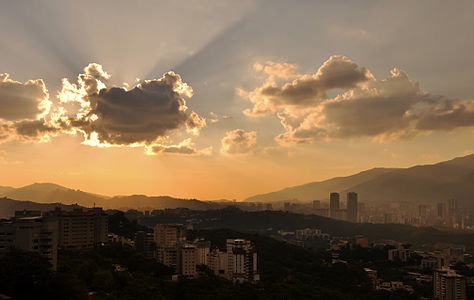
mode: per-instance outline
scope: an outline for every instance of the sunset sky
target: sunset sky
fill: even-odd
[[[109,195],[126,194],[166,195],[202,199],[238,199],[295,185],[351,174],[374,167],[401,167],[436,162],[474,153],[474,1],[420,1],[235,1],[227,0],[155,1],[0,1],[0,185],[17,187],[37,182],[52,182],[72,188]]]

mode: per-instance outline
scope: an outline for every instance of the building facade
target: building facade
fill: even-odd
[[[57,266],[58,234],[58,219],[43,217],[39,211],[25,211],[15,211],[15,217],[7,221],[0,222],[0,254],[13,247],[19,248],[26,251],[36,252],[48,259],[52,266],[52,270],[56,270]]]
[[[226,243],[227,253],[227,261],[228,265],[227,270],[229,279],[235,282],[244,282],[248,281],[253,282],[259,280],[259,275],[257,271],[257,253],[255,248],[251,242],[247,240],[241,239],[227,239]]]
[[[466,300],[466,280],[464,276],[458,274],[453,270],[447,268],[443,268],[434,271],[433,282],[433,286],[434,298],[438,300]]]
[[[54,218],[58,220],[59,232],[59,247],[63,249],[82,250],[91,249],[97,245],[108,243],[108,215],[100,208],[85,209],[77,208],[71,211],[65,211],[58,208],[56,210],[49,212],[44,215],[48,218]]]

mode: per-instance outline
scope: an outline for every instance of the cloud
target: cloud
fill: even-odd
[[[265,67],[257,65],[256,71],[263,70],[269,77],[263,85],[249,92],[238,90],[239,95],[243,96],[253,103],[253,108],[244,111],[245,114],[253,116],[260,116],[274,113],[280,109],[287,107],[292,107],[296,109],[312,105],[316,105],[327,98],[327,91],[338,88],[342,89],[347,88],[351,88],[363,83],[373,78],[372,74],[365,68],[361,68],[356,64],[344,56],[331,56],[318,70],[315,74],[309,75],[296,74],[296,67],[289,68],[288,66],[275,68],[271,63],[267,62]],[[281,78],[294,77],[298,77],[291,82],[288,82],[282,86],[278,86],[273,78],[276,74]],[[266,68],[271,68],[267,72]]]
[[[271,61],[266,61],[264,66],[259,63],[255,63],[253,67],[255,71],[262,71],[268,76],[272,78],[279,78],[286,79],[295,78],[299,76],[296,65],[287,63],[279,63]]]
[[[83,133],[87,141],[94,137],[96,144],[123,145],[131,145],[140,144],[149,145],[161,139],[166,138],[173,132],[184,128],[189,133],[198,134],[201,129],[206,126],[206,120],[193,111],[188,112],[185,99],[193,96],[192,88],[183,82],[179,74],[170,71],[166,73],[159,79],[145,80],[129,90],[122,87],[107,87],[106,84],[110,77],[99,64],[91,64],[84,69],[84,73],[79,75],[76,84],[70,83],[67,79],[63,79],[63,88],[59,95],[62,102],[69,103],[79,103],[80,107],[76,116],[69,120],[70,126],[74,129]]]
[[[154,144],[147,147],[147,154],[152,155],[166,154],[185,155],[197,156],[200,155],[208,155],[212,154],[212,147],[205,148],[200,150],[196,149],[195,144],[189,138],[176,145],[168,145]]]
[[[418,120],[416,127],[419,130],[452,130],[459,127],[465,127],[474,126],[474,100],[458,102],[451,100],[446,100],[440,104],[429,108],[416,116]]]
[[[256,132],[254,131],[247,132],[241,129],[237,129],[235,130],[226,132],[226,136],[220,141],[222,145],[221,150],[222,153],[233,154],[246,154],[251,152],[255,149],[257,141]]]
[[[109,74],[98,64],[92,63],[84,68],[84,72],[78,75],[77,82],[71,82],[67,79],[62,79],[62,87],[58,95],[59,102],[51,109],[48,92],[42,80],[32,80],[22,83],[10,80],[8,74],[0,74],[0,142],[13,139],[45,142],[58,134],[83,134],[84,144],[101,147],[145,147],[147,153],[175,153],[197,155],[209,152],[209,149],[197,150],[189,138],[177,145],[163,145],[170,140],[172,135],[186,133],[196,135],[206,126],[206,119],[188,109],[185,98],[191,98],[193,94],[192,88],[183,82],[179,74],[169,71],[160,78],[138,82],[136,86],[130,89],[113,85]],[[155,147],[153,151],[147,151],[151,144]]]
[[[33,120],[40,118],[49,112],[51,103],[49,100],[48,92],[42,79],[33,80],[29,80],[23,83],[9,79],[9,74],[3,73],[5,74],[0,74],[0,119],[7,121],[13,121],[29,119]]]
[[[368,69],[359,67],[345,56],[333,56],[322,65],[314,75],[299,75],[297,79],[280,87],[273,83],[269,86],[267,81],[251,92],[237,91],[254,104],[252,110],[245,110],[244,113],[257,116],[275,113],[286,131],[274,138],[281,145],[292,145],[336,138],[360,137],[364,136],[371,137],[378,141],[412,137],[421,131],[443,130],[448,131],[461,127],[474,126],[474,101],[468,100],[460,101],[430,94],[422,90],[419,84],[410,80],[406,72],[398,69],[393,69],[389,78],[382,80],[376,80]],[[330,89],[340,93],[330,99],[327,94]]]
[[[211,112],[209,113],[210,117],[209,119],[208,117],[209,122],[211,123],[215,123],[219,121],[219,118],[217,114],[213,112]]]
[[[17,136],[23,139],[30,139],[34,140],[39,139],[42,141],[47,141],[50,137],[58,134],[61,130],[61,128],[56,127],[43,119],[39,120],[35,120],[33,121],[27,120],[14,123],[11,127],[14,131]]]

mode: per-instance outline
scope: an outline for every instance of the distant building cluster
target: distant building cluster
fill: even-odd
[[[108,236],[108,215],[100,208],[95,208],[86,210],[80,209],[75,209],[72,211],[64,211],[58,208],[56,210],[42,214],[40,211],[16,211],[14,217],[8,220],[4,220],[0,221],[0,255],[12,247],[14,247],[28,251],[36,252],[49,259],[53,269],[57,269],[57,254],[58,248],[65,249],[74,249],[79,250],[90,249],[99,244],[106,243]]]
[[[186,278],[193,278],[197,277],[199,272],[198,267],[205,266],[215,273],[215,275],[223,277],[236,282],[254,282],[259,280],[259,275],[257,269],[257,252],[252,242],[242,239],[226,239],[226,249],[211,248],[211,243],[201,238],[197,238],[190,242],[187,240],[186,227],[180,224],[159,224],[154,227],[154,233],[137,232],[135,236],[135,246],[137,251],[142,253],[147,257],[156,259],[160,262],[174,269],[177,274]]]
[[[357,223],[388,224],[404,224],[416,226],[430,226],[443,227],[455,229],[463,229],[474,230],[474,211],[459,207],[457,199],[450,199],[446,201],[437,203],[415,203],[407,199],[400,199],[399,201],[385,202],[382,195],[379,201],[374,201],[366,203],[359,201],[358,193],[349,191],[346,195],[346,199],[345,204],[341,199],[341,194],[337,192],[330,193],[328,201],[324,200],[300,201],[295,198],[272,203],[248,202],[240,202],[231,204],[241,209],[247,211],[281,210],[289,213],[308,214],[312,214]]]

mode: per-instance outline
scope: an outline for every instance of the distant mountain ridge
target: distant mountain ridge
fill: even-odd
[[[382,202],[397,202],[404,201],[424,203],[434,203],[454,198],[465,207],[474,208],[474,154],[430,165],[423,165],[406,168],[376,168],[361,172],[357,174],[345,177],[339,177],[319,182],[314,182],[287,188],[274,192],[252,196],[244,200],[250,202],[277,202],[294,199],[304,202],[315,200],[328,200],[330,192],[346,193],[351,190],[358,193],[360,201],[365,202],[377,201]]]
[[[46,204],[50,205],[54,208],[55,203],[61,203],[67,205],[76,205],[87,207],[99,206],[105,209],[157,209],[176,208],[180,207],[198,210],[216,209],[224,207],[226,205],[207,201],[201,201],[194,199],[180,199],[167,196],[155,196],[153,197],[142,195],[118,196],[110,197],[102,195],[94,194],[72,189],[52,183],[36,183],[19,188],[7,187],[0,187],[0,197],[5,197],[10,200],[31,201],[37,204]],[[6,209],[12,205],[11,203],[6,203],[4,199],[0,199],[0,211]],[[26,202],[23,206],[27,207]]]

